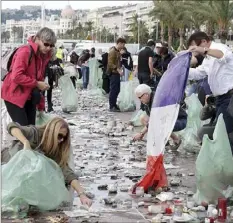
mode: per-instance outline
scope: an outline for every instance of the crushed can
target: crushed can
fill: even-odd
[[[226,221],[227,217],[227,199],[225,198],[219,198],[218,201],[218,221],[222,222]]]

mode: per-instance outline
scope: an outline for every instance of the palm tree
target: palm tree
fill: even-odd
[[[149,31],[147,27],[146,26],[145,22],[141,20],[138,21],[138,17],[139,18],[138,14],[134,14],[132,19],[132,23],[129,26],[130,30],[133,34],[133,38],[132,36],[133,42],[138,42],[138,27],[140,32],[140,36],[139,40],[141,44],[147,42],[149,38]]]
[[[15,42],[15,36],[18,30],[18,27],[14,26],[12,28],[13,38],[13,42]]]
[[[91,32],[93,28],[93,21],[88,21],[85,23],[85,27],[86,31],[87,31]]]
[[[6,32],[2,32],[1,35],[1,39],[5,41],[2,42],[7,43],[9,41],[10,37],[10,32],[8,31],[4,31]]]
[[[231,21],[233,17],[233,2],[229,0],[225,0],[219,1],[209,0],[209,1],[201,3],[201,7],[195,8],[193,11],[193,13],[197,12],[201,14],[205,17],[206,21],[207,30],[207,34],[209,34],[213,35],[214,33],[214,28],[215,24],[217,25],[218,33],[219,36],[221,40],[224,44],[227,38],[228,29],[231,23]]]

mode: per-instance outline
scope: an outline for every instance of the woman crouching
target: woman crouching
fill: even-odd
[[[48,122],[46,125],[40,127],[30,126],[22,126],[17,123],[12,122],[8,126],[8,132],[17,139],[20,140],[13,145],[10,149],[2,151],[2,163],[8,162],[11,157],[12,151],[18,151],[24,148],[35,150],[43,153],[47,157],[55,161],[59,165],[62,170],[64,177],[66,186],[72,185],[71,186],[78,194],[80,198],[81,204],[91,206],[91,201],[85,194],[84,190],[81,186],[79,182],[78,177],[74,172],[69,166],[68,163],[70,151],[70,132],[68,124],[61,118],[57,117]]]

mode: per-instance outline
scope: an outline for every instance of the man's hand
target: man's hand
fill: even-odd
[[[40,81],[37,82],[37,88],[38,86],[39,90],[44,91],[49,89],[50,87],[47,83]]]
[[[143,139],[144,135],[145,134],[139,133],[138,133],[133,137],[133,141],[139,141]]]
[[[210,96],[211,95],[206,95],[205,98],[205,106],[207,106],[208,105],[207,100]]]
[[[89,199],[86,195],[82,194],[81,196],[80,194],[80,200],[82,204],[83,205],[87,205],[89,208],[92,204],[92,200]]]
[[[188,50],[189,51],[194,53],[198,53],[199,54],[204,55],[205,51],[206,50],[202,47],[196,46],[190,46]]]

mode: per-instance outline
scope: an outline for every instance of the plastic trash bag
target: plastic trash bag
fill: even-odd
[[[233,159],[230,145],[225,125],[222,114],[221,114],[218,119],[213,136],[213,140],[210,140],[207,135],[204,135],[202,147],[197,158],[196,163],[197,192],[194,196],[194,198],[197,204],[201,204],[201,202],[205,202],[210,203],[215,202],[216,204],[219,197],[228,197],[232,195],[232,189],[230,194],[229,191],[230,187],[233,186]]]
[[[139,112],[133,114],[133,118],[130,120],[130,124],[134,126],[135,127],[139,127],[143,125],[141,121],[141,119],[145,114],[146,116],[146,112],[141,110],[137,111]]]
[[[46,112],[38,112],[37,110],[36,119],[36,126],[42,126],[46,124],[52,119],[56,116],[53,115],[51,115],[44,113]]]
[[[76,82],[77,89],[82,89],[83,87],[83,83],[82,79],[77,79]]]
[[[25,213],[28,211],[29,205],[35,206],[41,210],[53,210],[55,209],[64,202],[69,202],[69,193],[65,186],[63,174],[59,166],[52,160],[48,158],[42,154],[37,152],[30,149],[23,149],[15,154],[10,161],[6,164],[2,165],[2,198],[1,202],[2,206],[2,213],[12,212],[16,214],[23,210]]]
[[[126,82],[121,82],[121,88],[120,92],[118,96],[118,105],[121,111],[125,112],[128,111],[135,111],[136,109],[136,105],[134,99],[133,85],[132,81],[128,81]]]
[[[190,95],[192,96],[186,98],[185,101],[188,107],[187,115],[188,113],[187,125],[185,129],[179,133],[183,139],[183,148],[188,152],[198,152],[200,149],[200,145],[198,144],[197,137],[197,132],[200,128],[202,125],[202,123],[200,119],[200,112],[203,106],[201,104],[198,98],[195,94]]]
[[[77,110],[78,105],[77,96],[75,89],[71,80],[69,76],[65,75],[59,79],[59,85],[61,89],[62,93],[62,100],[61,105],[63,112],[76,112]]]
[[[14,136],[13,138],[9,133],[8,134],[7,127],[10,122],[12,122],[12,120],[10,116],[7,111],[6,107],[4,105],[1,109],[1,125],[2,139],[5,145],[5,142],[14,140]],[[4,148],[2,145],[1,150]]]
[[[100,64],[97,59],[94,58],[89,60],[88,64],[90,71],[89,83],[90,85],[93,89],[98,88],[102,88],[103,79],[102,78],[103,72],[101,68],[99,68]]]

